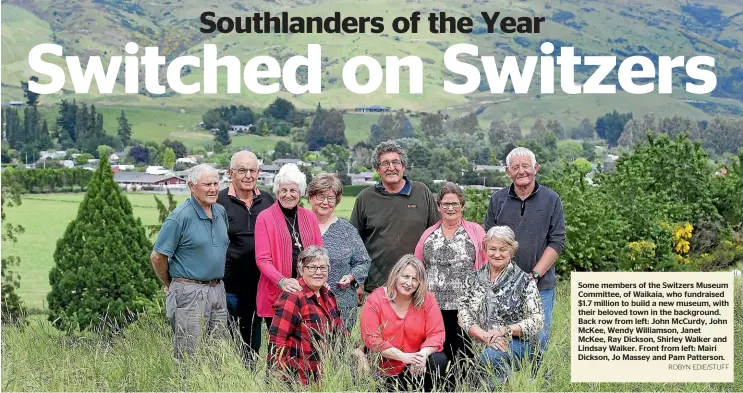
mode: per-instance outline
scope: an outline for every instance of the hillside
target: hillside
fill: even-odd
[[[592,118],[612,109],[641,113],[652,112],[668,116],[678,113],[706,120],[716,113],[743,115],[743,4],[736,0],[706,0],[690,3],[680,0],[633,0],[622,2],[564,0],[558,3],[542,0],[523,2],[510,1],[454,0],[437,1],[435,6],[413,0],[402,3],[390,0],[345,1],[281,0],[247,5],[229,0],[213,0],[206,4],[193,0],[173,0],[162,3],[118,0],[71,0],[63,2],[48,0],[11,0],[2,2],[2,101],[21,98],[20,81],[31,75],[26,58],[28,51],[37,43],[56,42],[63,46],[67,55],[90,56],[120,55],[125,42],[134,41],[142,46],[157,45],[168,58],[186,54],[200,55],[205,43],[217,44],[219,56],[236,55],[243,63],[256,55],[270,55],[282,61],[295,54],[306,54],[307,43],[323,44],[323,94],[295,96],[285,92],[278,94],[300,107],[313,108],[319,100],[324,107],[351,108],[360,105],[376,104],[421,111],[444,110],[454,114],[478,109],[483,122],[503,117],[529,123],[536,117],[558,119],[570,127],[585,117]],[[443,65],[443,52],[455,43],[472,43],[479,47],[480,55],[516,56],[537,55],[540,42],[550,40],[558,46],[574,46],[578,55],[642,55],[650,57],[706,54],[715,57],[718,86],[712,96],[698,96],[683,92],[683,72],[676,70],[673,95],[650,94],[636,97],[622,92],[614,95],[538,95],[538,74],[532,84],[533,91],[526,95],[491,94],[484,82],[479,92],[466,96],[450,95],[443,90],[443,80],[458,80]],[[246,16],[259,11],[288,11],[293,16],[328,16],[339,10],[343,16],[375,15],[385,17],[385,33],[352,35],[334,34],[200,34],[198,18],[207,9],[219,16]],[[424,60],[424,95],[407,94],[407,71],[401,73],[401,94],[387,95],[383,87],[369,95],[350,94],[341,81],[341,70],[345,61],[359,55],[372,56],[384,64],[385,55],[405,56],[413,54]],[[97,96],[95,84],[90,94],[73,96],[77,99],[113,108],[137,106],[143,111],[150,111],[163,125],[146,127],[147,139],[163,139],[161,135],[176,136],[188,131],[185,140],[200,140],[189,128],[206,105],[204,95],[157,97],[124,94],[120,84],[112,95]],[[516,16],[543,16],[547,19],[540,34],[484,34],[484,24],[479,14],[484,11]],[[476,20],[473,34],[431,34],[426,27],[425,14],[440,11],[450,16],[470,16]],[[219,94],[208,96],[208,106],[230,103],[264,107],[277,96],[252,94],[243,86],[241,94],[226,94],[226,76],[220,73]],[[419,34],[398,35],[390,28],[393,17],[407,15],[420,10],[424,16]],[[202,80],[203,74],[198,67],[183,78],[185,83]],[[67,94],[42,97],[42,105],[52,105]],[[585,81],[594,67],[587,67],[575,77],[577,82]],[[172,121],[170,114],[183,109],[192,116]]]

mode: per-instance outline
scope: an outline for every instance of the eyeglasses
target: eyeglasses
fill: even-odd
[[[319,194],[314,197],[318,202],[321,202],[326,201],[327,203],[332,205],[336,203],[336,198],[332,196],[327,196],[319,195]]]
[[[240,168],[235,170],[233,167],[233,172],[238,174],[240,178],[241,177],[244,177],[248,172],[252,175],[254,175],[258,173],[258,169],[256,168]]]
[[[457,209],[461,207],[462,205],[461,203],[457,202],[453,202],[449,203],[443,203],[439,204],[444,208],[447,209],[451,208],[453,209]]]
[[[532,170],[534,167],[530,164],[522,164],[521,166],[517,165],[514,165],[510,167],[511,171],[517,172],[519,169],[523,169],[525,171]]]
[[[380,167],[382,168],[389,167],[397,167],[401,165],[401,161],[399,160],[394,160],[390,161],[385,161],[380,163]]]
[[[315,274],[318,270],[322,273],[326,273],[328,270],[328,266],[305,266],[304,268],[309,272],[312,274]]]

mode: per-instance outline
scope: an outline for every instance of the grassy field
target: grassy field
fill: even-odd
[[[8,391],[373,391],[379,388],[377,381],[368,371],[359,370],[352,351],[360,342],[358,323],[348,342],[332,346],[331,351],[322,354],[326,368],[323,384],[301,387],[278,382],[274,378],[266,384],[266,338],[265,327],[260,357],[254,370],[244,369],[233,344],[228,340],[215,340],[202,344],[194,357],[188,359],[176,370],[172,357],[171,335],[162,307],[144,314],[139,321],[115,334],[88,332],[77,335],[63,335],[46,321],[37,318],[25,329],[3,325],[2,358],[3,389]],[[536,378],[532,381],[529,364],[505,384],[492,389],[473,373],[466,379],[458,377],[456,391],[603,391],[726,392],[743,390],[743,300],[743,293],[738,287],[735,302],[735,383],[571,383],[570,368],[571,357],[569,283],[565,280],[558,285],[549,347]],[[469,370],[479,370],[479,363],[466,363]]]
[[[246,370],[236,353],[233,341],[220,340],[201,346],[196,356],[186,361],[182,368],[176,368],[173,362],[169,328],[164,318],[163,299],[159,299],[159,306],[144,313],[136,323],[114,334],[91,331],[70,335],[57,331],[46,319],[43,308],[48,290],[48,272],[52,265],[55,243],[75,215],[84,194],[26,195],[21,206],[7,209],[8,222],[24,225],[26,230],[17,244],[3,243],[5,255],[20,255],[22,260],[18,271],[22,278],[19,293],[27,305],[35,309],[28,326],[22,329],[5,323],[2,330],[2,359],[3,389],[9,391],[305,391],[308,387],[292,386],[273,379],[266,384],[265,344],[255,370]],[[568,276],[559,279],[549,350],[536,379],[532,380],[528,369],[518,372],[504,385],[497,387],[497,391],[740,391],[743,387],[743,362],[735,362],[735,382],[727,384],[681,383],[621,383],[574,384],[570,382],[570,289]],[[326,375],[323,384],[309,387],[309,391],[367,391],[378,389],[377,380],[367,371],[357,369],[357,363],[351,352],[360,342],[358,324],[349,341],[333,347],[331,353],[325,353]],[[153,194],[127,194],[137,216],[147,225],[158,221]],[[738,278],[735,302],[735,359],[743,359],[743,291]],[[457,391],[492,391],[483,380],[472,375],[468,379],[457,378]],[[347,196],[336,209],[337,215],[346,218],[350,215],[355,198]],[[466,366],[476,370],[480,365],[471,362]],[[181,195],[176,200],[182,201],[187,196]]]
[[[18,292],[28,308],[42,310],[46,309],[46,296],[50,289],[48,274],[54,263],[53,256],[57,240],[62,237],[69,222],[76,218],[78,206],[83,199],[84,194],[43,194],[25,195],[20,206],[6,209],[7,222],[24,226],[26,232],[19,236],[19,243],[3,242],[3,255],[19,255],[22,261],[16,271],[21,275],[21,285]],[[158,214],[153,194],[130,194],[126,195],[133,207],[135,215],[142,220],[143,225],[157,224]],[[339,217],[349,218],[355,200],[355,197],[345,197],[335,211]],[[185,200],[186,195],[175,195],[178,202]],[[164,202],[164,195],[157,195]]]

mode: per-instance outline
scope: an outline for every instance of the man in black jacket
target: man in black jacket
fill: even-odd
[[[244,349],[243,358],[247,362],[258,353],[261,345],[261,319],[256,314],[256,306],[257,288],[260,274],[255,261],[255,244],[254,231],[257,215],[274,203],[274,197],[269,193],[260,191],[256,185],[260,169],[257,157],[250,151],[240,151],[233,155],[228,173],[232,180],[229,187],[220,191],[217,202],[225,208],[229,222],[228,234],[230,242],[226,256],[224,281],[228,310],[233,320],[239,322],[239,329],[243,343],[250,349]]]

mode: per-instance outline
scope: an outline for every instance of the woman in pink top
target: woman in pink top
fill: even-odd
[[[479,224],[464,220],[463,215],[465,204],[464,194],[460,187],[449,181],[442,186],[437,198],[437,202],[442,219],[426,230],[421,237],[415,249],[415,256],[424,263],[428,279],[428,290],[433,293],[442,311],[446,335],[444,351],[449,361],[456,364],[456,358],[460,356],[471,358],[473,354],[471,350],[472,344],[466,332],[462,332],[458,322],[458,298],[465,289],[466,278],[486,263],[486,258],[482,243],[486,233]]]
[[[318,222],[312,211],[299,206],[299,202],[306,189],[306,177],[295,164],[285,164],[275,177],[273,190],[277,198],[275,204],[259,213],[256,221],[255,236],[256,264],[261,273],[258,285],[256,304],[257,315],[264,318],[267,326],[271,326],[271,320],[274,314],[273,306],[281,291],[292,292],[302,291],[302,287],[298,281],[297,258],[301,251],[312,245],[322,246],[323,244]]]
[[[435,298],[427,289],[427,281],[425,269],[420,261],[411,254],[402,257],[392,269],[388,277],[386,285],[375,290],[368,296],[361,313],[361,334],[368,351],[381,354],[378,373],[384,378],[386,391],[417,390],[422,381],[426,392],[443,383],[447,359],[442,350],[445,337],[442,315]]]

